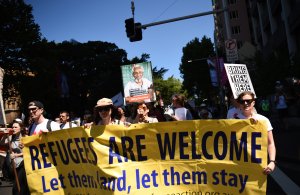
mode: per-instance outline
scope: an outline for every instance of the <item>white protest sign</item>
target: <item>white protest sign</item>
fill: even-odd
[[[234,62],[238,60],[238,56],[237,43],[236,39],[229,39],[225,41],[226,57],[228,62]]]
[[[235,99],[239,96],[239,94],[245,91],[250,91],[254,93],[255,95],[255,93],[250,77],[247,68],[248,67],[244,64],[224,64],[227,76]]]

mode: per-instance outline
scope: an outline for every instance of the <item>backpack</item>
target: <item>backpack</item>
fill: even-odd
[[[52,120],[48,119],[46,127],[49,132],[53,131],[52,130],[51,128],[51,124]],[[28,129],[28,135],[31,135],[32,128],[33,126],[33,122]]]
[[[60,129],[63,129],[65,125],[65,124],[60,124]],[[72,122],[70,121],[68,123],[69,123],[69,128],[72,128]],[[47,129],[48,129],[48,126],[47,126]],[[51,129],[51,126],[50,126],[50,129]],[[48,124],[47,124],[48,125]]]

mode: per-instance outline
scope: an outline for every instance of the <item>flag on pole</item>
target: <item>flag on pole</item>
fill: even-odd
[[[207,61],[209,68],[210,75],[211,81],[212,86],[217,87],[218,85],[218,76],[216,66],[215,61],[211,60],[212,59],[207,59]]]
[[[228,82],[228,80],[226,72],[224,67],[224,63],[223,58],[215,58],[213,59],[207,59],[207,61],[209,68],[211,80],[212,85],[216,87],[217,86],[220,78],[220,85],[223,86]],[[219,70],[219,74],[218,72]]]

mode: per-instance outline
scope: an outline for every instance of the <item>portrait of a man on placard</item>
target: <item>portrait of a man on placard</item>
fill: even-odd
[[[154,87],[153,88],[152,73],[152,69],[151,64],[150,62],[146,62],[144,63],[140,63],[122,66],[123,85],[124,89],[124,95],[126,104],[128,104],[136,102],[150,102],[155,100]]]

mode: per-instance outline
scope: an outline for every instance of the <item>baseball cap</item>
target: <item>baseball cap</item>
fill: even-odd
[[[13,120],[15,121],[14,122],[22,123],[23,122],[22,119],[18,118],[17,118]]]
[[[28,108],[34,106],[40,108],[44,108],[44,105],[39,101],[34,100],[34,101],[29,102],[28,107]]]
[[[96,106],[95,107],[109,106],[114,104],[113,103],[111,99],[107,98],[101,98],[103,99],[99,99],[97,102]]]

